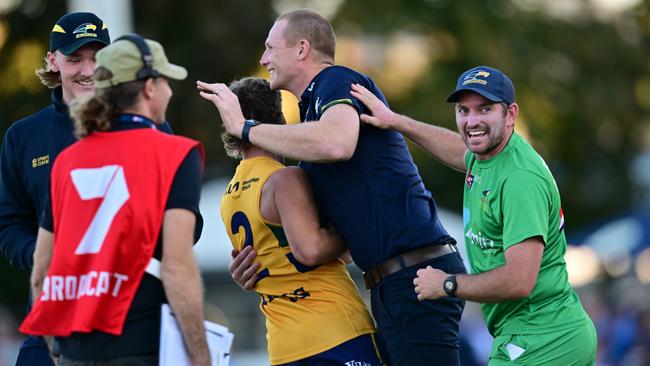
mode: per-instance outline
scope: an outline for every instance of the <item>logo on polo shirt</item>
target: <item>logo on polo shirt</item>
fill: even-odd
[[[96,30],[97,30],[97,26],[91,23],[84,23],[76,28],[73,32],[74,35],[75,33],[75,38],[88,37],[97,37]]]
[[[488,189],[482,191],[482,197],[479,199],[481,200],[480,207],[482,211],[487,211],[489,208],[489,204],[488,197],[491,191],[492,190]]]
[[[321,103],[320,97],[317,97],[316,101],[315,102],[315,111],[317,114],[320,113],[320,109]]]
[[[348,366],[373,366],[370,363],[362,361],[358,361],[352,360],[353,361],[348,361],[343,365]]]
[[[495,249],[495,242],[491,239],[487,237],[479,230],[476,234],[471,227],[465,232],[466,243],[470,243],[479,248],[484,250],[489,249]]]
[[[467,187],[471,190],[472,187],[474,182],[474,175],[469,172],[468,172],[466,176],[466,183]]]
[[[34,168],[45,165],[49,164],[49,155],[46,155],[38,157],[32,159],[32,168]]]
[[[489,72],[482,70],[476,70],[470,73],[464,78],[463,85],[474,83],[485,85],[487,84],[487,78],[490,74]],[[477,78],[481,77],[486,78],[484,79],[479,79]]]

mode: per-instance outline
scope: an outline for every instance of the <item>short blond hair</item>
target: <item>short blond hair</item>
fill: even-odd
[[[276,23],[282,20],[287,20],[287,25],[283,35],[287,44],[294,45],[301,39],[305,39],[309,41],[313,49],[332,61],[333,63],[335,59],[336,37],[330,22],[324,16],[317,12],[309,9],[298,9],[286,13],[277,18]]]

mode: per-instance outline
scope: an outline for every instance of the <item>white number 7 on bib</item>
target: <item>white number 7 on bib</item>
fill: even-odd
[[[104,198],[101,203],[82,239],[76,249],[75,254],[79,255],[84,254],[94,254],[99,252],[114,218],[121,208],[130,197],[124,174],[124,170],[122,166],[118,165],[107,165],[100,168],[74,169],[70,173],[72,181],[82,200],[89,200],[99,198]]]

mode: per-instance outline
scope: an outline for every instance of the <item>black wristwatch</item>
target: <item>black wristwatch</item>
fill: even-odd
[[[449,297],[455,297],[455,293],[457,288],[456,275],[450,275],[443,283],[443,288]]]
[[[250,143],[249,136],[250,129],[255,126],[260,124],[261,122],[256,120],[250,119],[248,119],[244,121],[244,123],[242,133],[242,141],[245,143]]]

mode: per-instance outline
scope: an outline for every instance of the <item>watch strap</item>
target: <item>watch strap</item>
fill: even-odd
[[[457,285],[456,276],[457,275],[453,274],[448,277],[447,277],[443,283],[443,288],[449,297],[455,297],[456,295]]]
[[[250,130],[253,127],[259,124],[260,124],[260,122],[252,119],[248,119],[244,121],[244,123],[242,131],[242,142],[250,144],[249,136]]]

